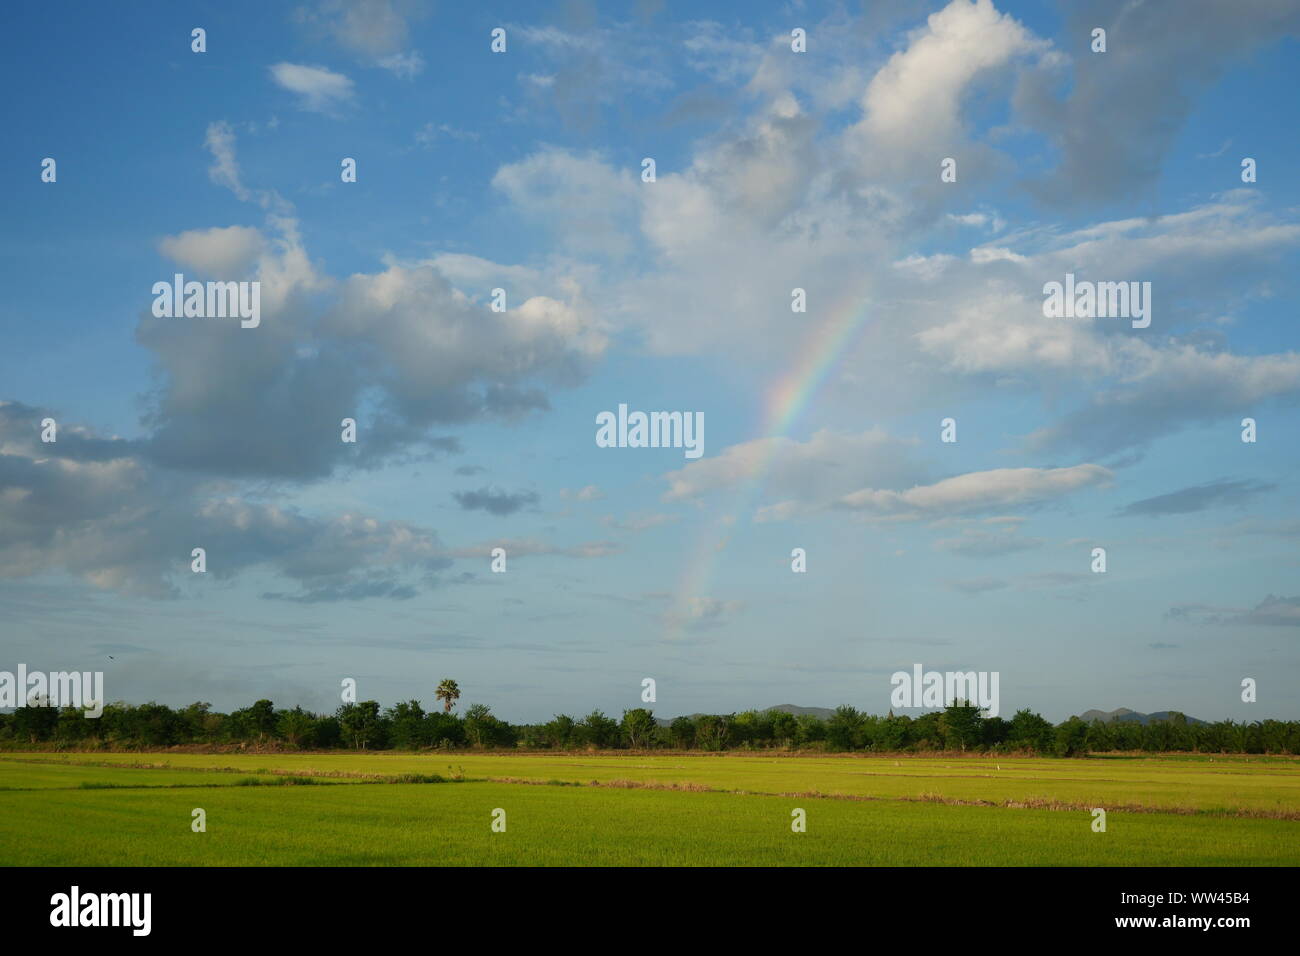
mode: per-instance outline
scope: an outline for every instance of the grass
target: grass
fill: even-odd
[[[1192,759],[1158,756],[1123,759],[942,758],[843,756],[828,757],[660,755],[510,754],[330,754],[81,754],[0,756],[0,786],[6,786],[6,769],[21,760],[57,761],[59,765],[127,766],[144,762],[162,771],[224,770],[248,773],[294,773],[339,780],[389,779],[415,773],[483,780],[617,784],[629,780],[640,784],[693,787],[758,794],[801,794],[889,799],[947,799],[952,801],[1120,809],[1272,815],[1300,819],[1300,758],[1223,757]]]
[[[654,755],[169,754],[12,754],[0,756],[0,864],[57,865],[1184,865],[1296,865],[1300,859],[1300,761],[1253,758],[1084,760]],[[1106,833],[1093,833],[1091,807],[1109,807]],[[791,833],[791,809],[807,810],[807,833]],[[207,811],[207,833],[190,831],[192,808]],[[493,809],[507,811],[507,832],[491,832]]]

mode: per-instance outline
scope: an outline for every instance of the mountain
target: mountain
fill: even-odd
[[[1079,715],[1081,719],[1087,722],[1098,720],[1104,722],[1134,722],[1144,725],[1170,719],[1171,711],[1163,711],[1146,714],[1125,708],[1118,708],[1112,711],[1106,712],[1094,709],[1087,711]],[[1186,715],[1188,725],[1197,725],[1206,723],[1205,721]]]
[[[1168,720],[1172,712],[1166,711],[1143,713],[1122,707],[1108,712],[1092,709],[1078,715],[1086,722],[1097,720],[1104,722],[1134,722],[1142,725]],[[825,721],[834,714],[834,709],[818,707],[805,707],[789,704],[780,704],[764,709],[760,712],[783,712],[797,716],[808,714]],[[1187,715],[1187,724],[1192,725],[1204,724],[1207,722]],[[671,723],[671,719],[663,718],[656,718],[656,723],[665,728]],[[696,713],[687,715],[692,721],[703,715]]]
[[[824,720],[829,719],[835,711],[829,708],[809,707],[804,707],[788,704],[782,704],[763,709],[759,712],[767,712],[776,711],[788,713],[796,716],[809,714]],[[662,727],[668,727],[671,723],[671,718],[662,718],[656,717],[655,722]],[[686,716],[693,721],[704,715],[698,713],[694,713]]]
[[[815,716],[823,720],[829,719],[834,713],[833,709],[814,707],[805,707],[789,704],[781,704],[767,708],[762,712],[783,712],[797,716],[806,714]]]

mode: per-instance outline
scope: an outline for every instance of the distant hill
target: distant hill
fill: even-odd
[[[1079,715],[1081,719],[1087,722],[1098,720],[1104,722],[1133,722],[1143,725],[1147,725],[1153,722],[1165,721],[1170,718],[1171,712],[1167,711],[1155,712],[1146,714],[1125,708],[1118,708],[1112,711],[1106,712],[1094,709],[1085,712]],[[1205,721],[1186,715],[1188,725],[1206,724]]]
[[[811,715],[827,721],[834,713],[833,709],[814,707],[805,707],[789,704],[781,704],[766,708],[761,712],[783,712],[797,716],[802,715]]]
[[[804,707],[788,704],[782,704],[762,709],[760,712],[767,712],[776,711],[788,713],[797,716],[807,714],[815,716],[823,720],[829,719],[835,711],[829,708],[809,707]],[[672,718],[655,718],[656,723],[662,727],[670,726]],[[699,713],[685,715],[693,721],[704,715]]]
[[[1171,711],[1163,711],[1146,714],[1126,708],[1118,708],[1109,712],[1092,709],[1078,715],[1086,722],[1097,720],[1104,722],[1132,722],[1144,725],[1169,719]],[[762,712],[783,712],[797,716],[808,714],[823,720],[828,720],[834,713],[834,709],[818,707],[805,707],[789,704],[781,704],[766,708]],[[656,718],[656,723],[663,728],[671,724],[671,718]],[[1189,725],[1205,724],[1207,722],[1187,715],[1187,721]],[[692,721],[703,715],[696,713],[687,715]]]

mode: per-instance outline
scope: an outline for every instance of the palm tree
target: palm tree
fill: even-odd
[[[444,712],[449,714],[455,701],[459,699],[460,695],[460,691],[456,681],[449,679],[443,679],[438,686],[435,693],[435,698],[444,702]]]

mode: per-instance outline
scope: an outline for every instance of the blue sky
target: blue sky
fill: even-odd
[[[1294,332],[1300,216],[1296,163],[1297,3],[1005,3],[466,5],[331,0],[297,5],[214,3],[10,7],[3,32],[6,148],[0,151],[0,280],[0,605],[7,667],[104,669],[110,698],[239,706],[260,697],[332,710],[345,676],[368,698],[425,700],[443,676],[510,721],[640,706],[642,678],[655,678],[660,715],[792,704],[888,709],[890,673],[902,669],[999,671],[1003,714],[1028,706],[1055,720],[1090,708],[1181,709],[1202,718],[1300,717],[1297,450],[1300,361]],[[153,317],[150,288],[174,275],[262,283],[262,324]],[[597,448],[595,416],[618,407],[704,413],[704,456],[691,462],[680,448]],[[1042,286],[1071,272],[1089,280],[1151,282],[1153,320],[1045,318]],[[356,446],[338,441],[342,416],[359,420]],[[189,572],[190,548],[207,548],[208,574]],[[1243,677],[1259,680],[1259,703],[1240,702]],[[44,417],[59,421],[59,442],[38,440]],[[490,549],[506,548],[507,573],[490,572]],[[1107,549],[1107,573],[1090,571],[1092,548]],[[808,312],[791,312],[792,288],[806,289]],[[807,549],[807,573],[790,571],[794,547]],[[357,160],[357,182],[340,181],[342,158]],[[1241,442],[1242,418],[1257,420],[1258,441]],[[940,442],[940,419],[952,417],[958,441]],[[191,52],[192,28],[206,29],[207,52]],[[1106,52],[1090,51],[1093,28],[1107,29]],[[41,182],[43,158],[57,160],[57,182]],[[507,290],[506,313],[488,308],[495,287]],[[807,31],[807,52],[791,51],[791,29]],[[506,29],[506,53],[488,48],[495,27]],[[957,182],[939,180],[947,157],[957,159]]]

